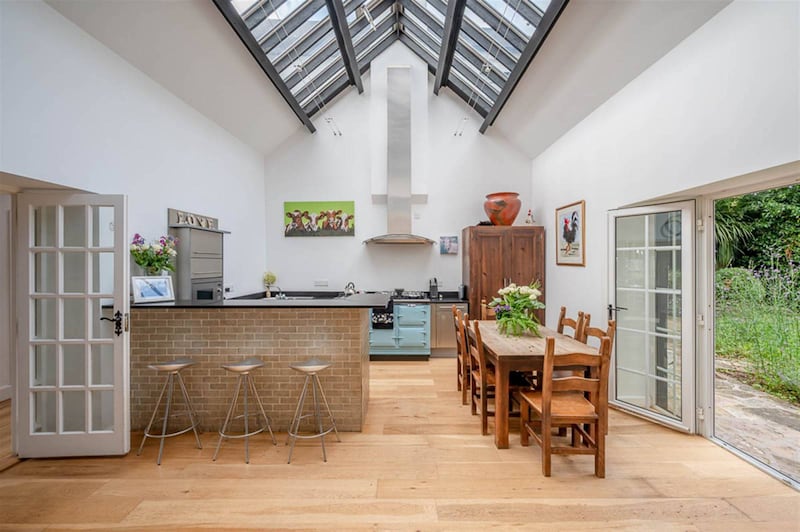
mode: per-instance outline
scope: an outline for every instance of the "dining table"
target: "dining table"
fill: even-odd
[[[498,330],[496,320],[482,320],[478,322],[486,358],[495,368],[495,444],[498,449],[505,449],[509,447],[509,390],[510,372],[515,371],[542,371],[545,351],[545,337],[553,337],[555,341],[555,355],[572,353],[597,354],[597,349],[547,327],[539,326],[539,337],[527,331],[519,336],[507,335]]]

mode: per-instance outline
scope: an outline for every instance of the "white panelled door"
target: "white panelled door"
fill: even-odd
[[[694,311],[694,202],[683,202],[648,207],[611,211],[609,219],[609,232],[611,245],[609,295],[610,309],[616,309],[617,330],[609,386],[612,404],[681,430],[693,432],[695,427],[694,408],[695,403],[694,386],[695,334]]]
[[[129,339],[127,323],[129,308],[126,198],[122,196],[24,193],[18,196],[17,297],[18,322],[16,438],[18,454],[22,457],[49,457],[126,454],[130,449],[129,418]]]

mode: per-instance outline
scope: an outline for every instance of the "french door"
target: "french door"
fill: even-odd
[[[122,196],[23,193],[18,196],[17,295],[18,324],[16,438],[18,454],[22,457],[49,457],[126,454],[129,450],[129,342],[127,327],[129,305],[126,215],[126,198]]]
[[[613,211],[609,215],[609,231],[611,243],[609,297],[609,314],[617,319],[617,334],[610,375],[610,400],[612,404],[666,425],[690,432],[695,430],[694,357],[695,350],[694,297],[694,202],[685,202]]]

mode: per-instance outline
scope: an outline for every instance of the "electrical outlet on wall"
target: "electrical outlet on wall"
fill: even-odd
[[[318,280],[314,280],[314,286],[317,287],[327,287],[328,285],[328,280],[326,279],[316,279]]]
[[[233,292],[233,285],[231,284],[228,284],[224,285],[224,293],[228,294],[229,293]]]

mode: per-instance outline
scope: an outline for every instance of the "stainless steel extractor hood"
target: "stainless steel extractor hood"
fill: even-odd
[[[387,234],[373,237],[364,241],[365,244],[434,244],[433,240],[411,233],[411,104],[411,80],[409,67],[387,67],[387,195]]]

